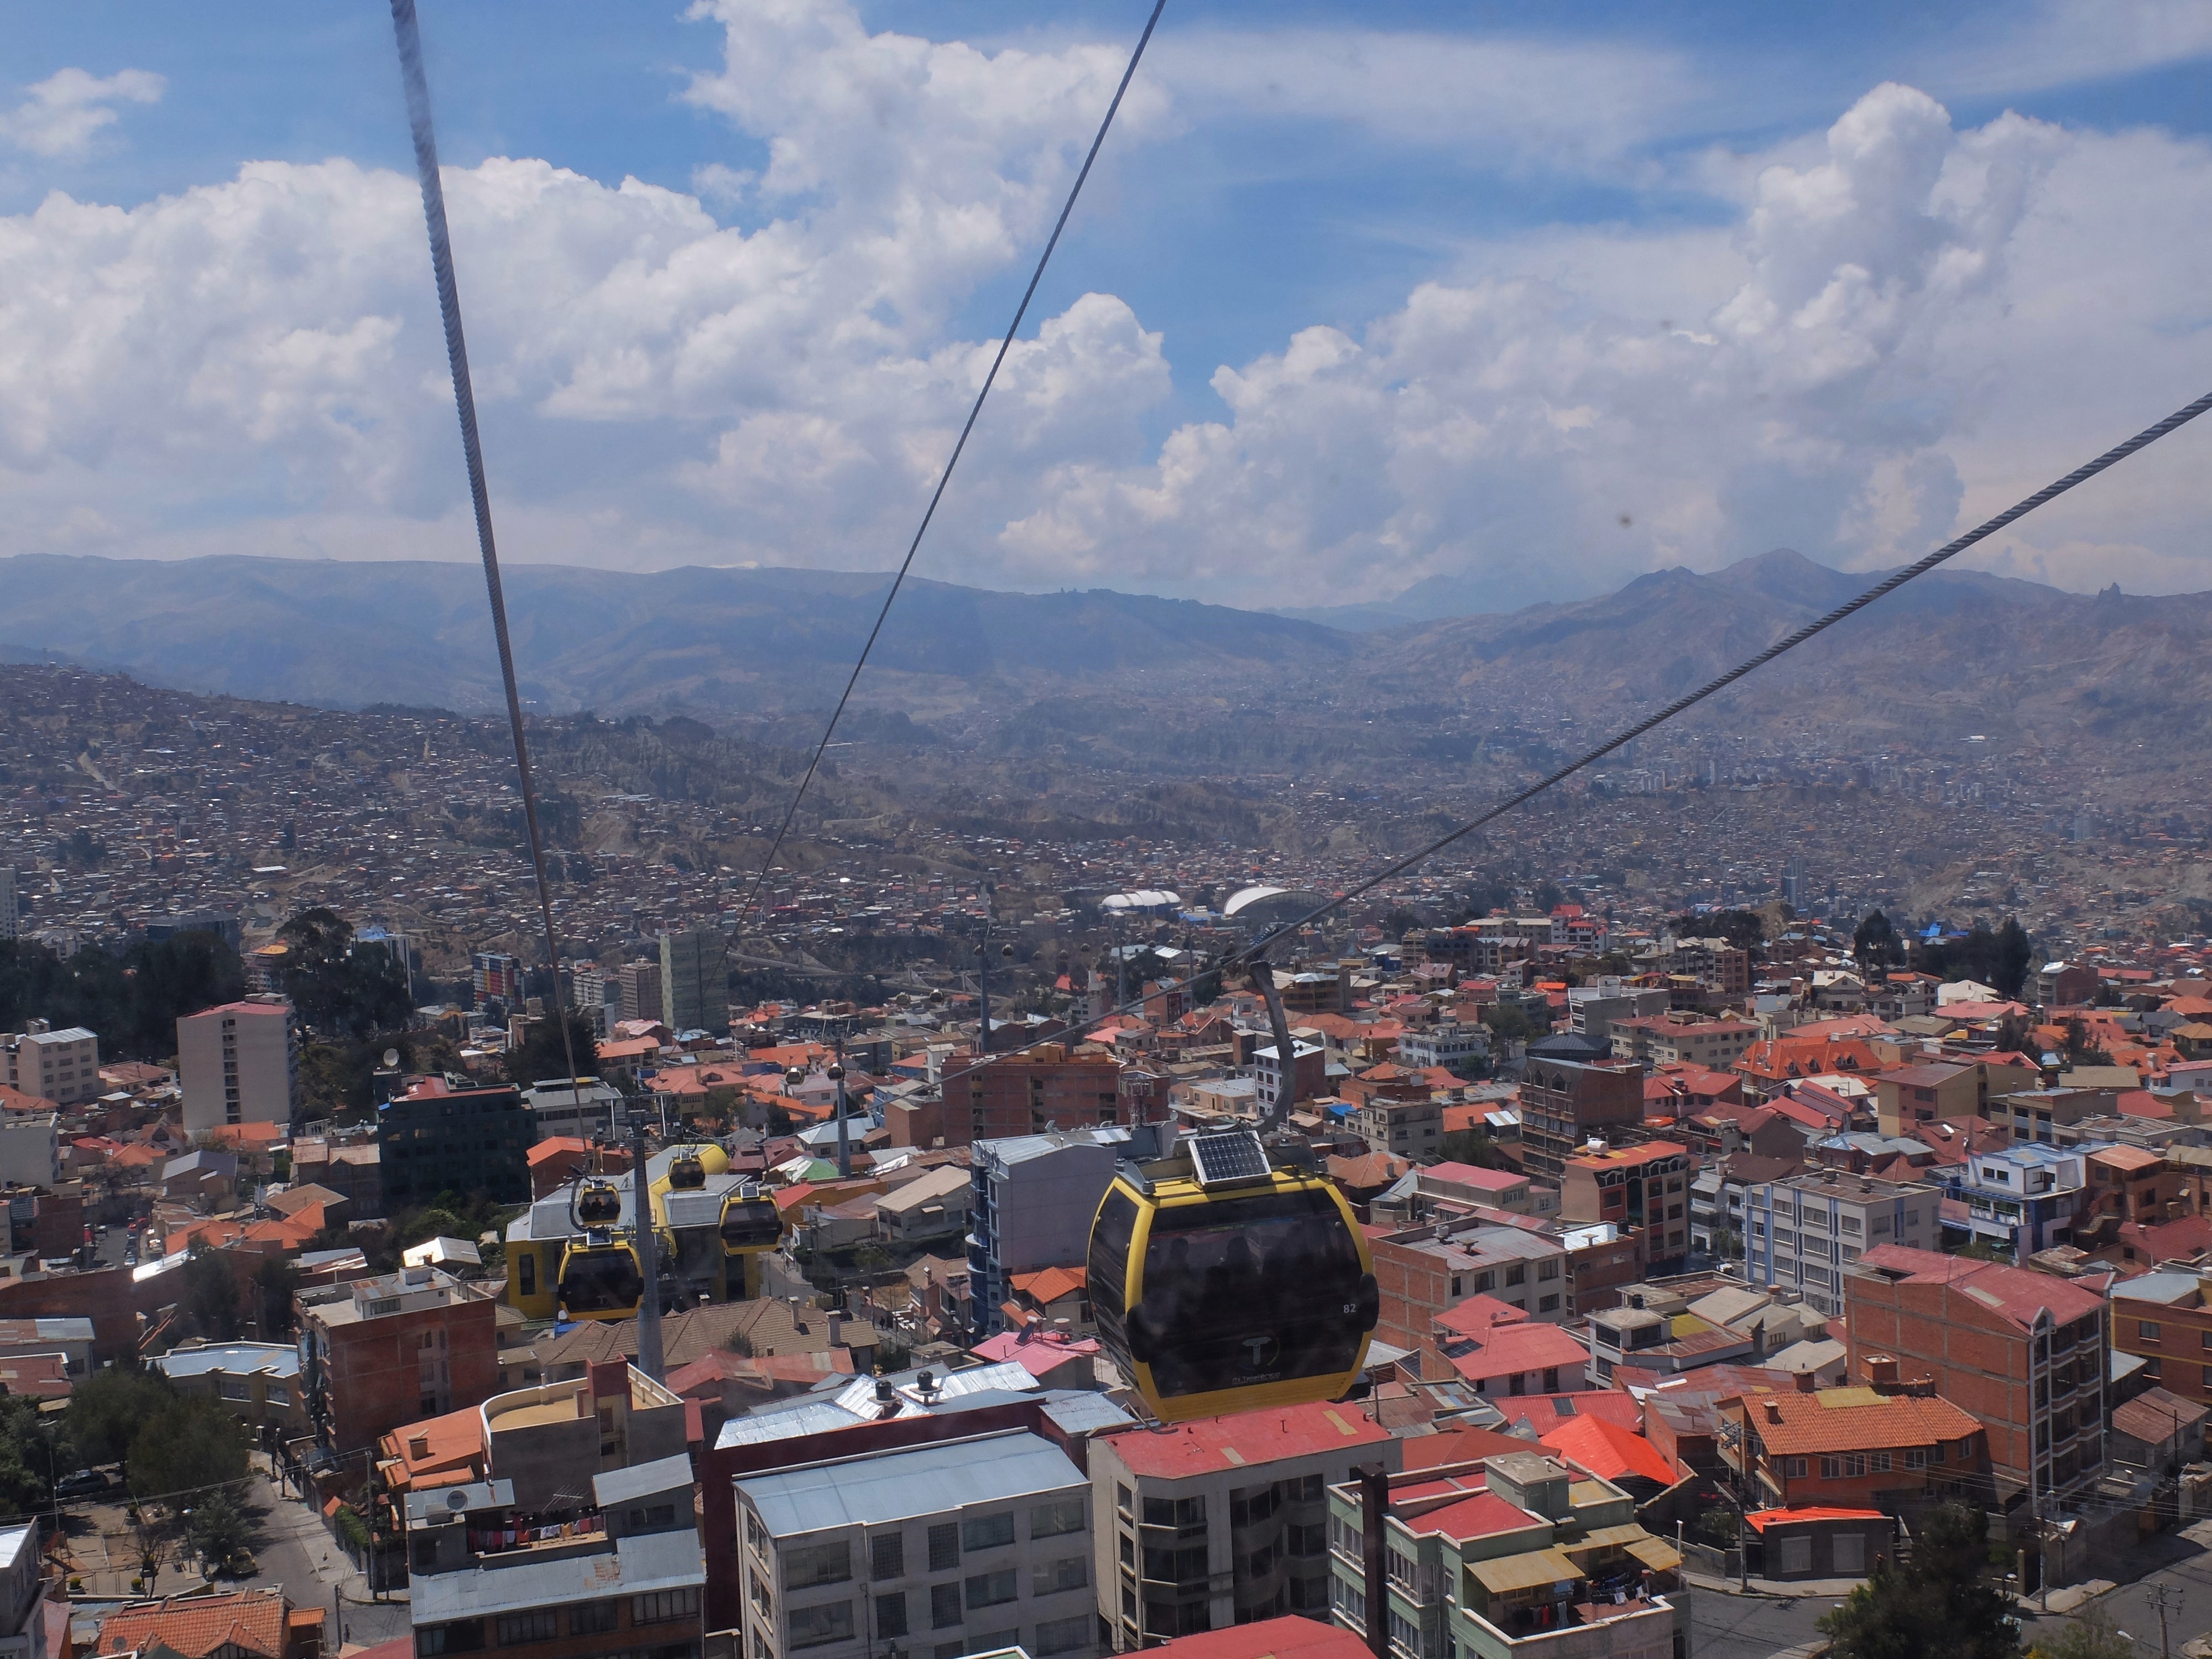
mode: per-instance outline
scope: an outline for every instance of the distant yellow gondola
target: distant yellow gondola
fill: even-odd
[[[1087,1276],[1100,1340],[1159,1420],[1166,1422],[1344,1397],[1359,1381],[1379,1304],[1370,1250],[1334,1183],[1311,1171],[1271,1168],[1256,1135],[1236,1132],[1194,1137],[1185,1155],[1138,1170],[1126,1164],[1108,1190],[1093,1220]]]

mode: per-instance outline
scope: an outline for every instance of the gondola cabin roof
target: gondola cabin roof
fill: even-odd
[[[1183,1422],[1165,1429],[1133,1431],[1102,1437],[1133,1474],[1171,1479],[1206,1474],[1292,1457],[1327,1454],[1391,1440],[1391,1435],[1355,1405],[1315,1403],[1257,1410]]]

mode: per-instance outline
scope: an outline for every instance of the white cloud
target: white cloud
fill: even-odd
[[[154,104],[160,100],[167,84],[161,75],[129,68],[103,79],[71,66],[27,88],[27,99],[13,111],[0,115],[0,138],[34,155],[53,159],[85,154],[101,132],[118,121],[118,103]]]
[[[1962,27],[1928,67],[1936,83],[1960,94],[2005,94],[2101,80],[2212,57],[2212,0],[2043,0],[2027,9],[1994,8]]]
[[[1704,179],[1735,222],[1690,229],[1561,229],[1463,248],[1458,266],[1363,325],[1304,328],[1256,359],[1212,369],[1218,414],[1162,430],[1176,345],[1115,294],[1085,293],[1016,345],[923,556],[928,574],[988,585],[1105,584],[1269,605],[1372,599],[1443,573],[1505,601],[1593,589],[1661,563],[1707,566],[1779,544],[1861,565],[1905,559],[2196,393],[2212,372],[2198,275],[2212,259],[2212,151],[2162,133],[2078,131],[2010,116],[1963,131],[1923,93],[1884,85],[1816,132],[1753,156],[1696,157],[1668,186]],[[985,52],[866,30],[832,0],[720,0],[726,61],[687,94],[767,144],[757,178],[702,168],[699,185],[744,207],[744,226],[720,226],[695,197],[628,179],[610,185],[526,157],[448,171],[447,191],[495,493],[507,556],[634,567],[752,562],[881,568],[901,554],[996,346],[952,325],[982,283],[1023,276],[1125,61],[1123,46]],[[54,198],[0,230],[0,549],[468,556],[451,404],[412,179],[337,161],[248,164],[235,179],[125,210]],[[2007,537],[1988,556],[2080,586],[2203,587],[2201,438],[2192,433]],[[1297,119],[1359,120],[1407,144],[1437,122],[1486,123],[1414,88],[1400,125],[1326,101],[1302,36],[1223,94],[1245,110],[1280,86]],[[1138,79],[1106,163],[1175,135],[1200,97],[1204,38],[1170,75]],[[1633,167],[1645,112],[1556,132],[1558,152]]]

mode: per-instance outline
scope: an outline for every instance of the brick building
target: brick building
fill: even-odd
[[[1721,1456],[1739,1474],[1748,1474],[1755,1486],[1751,1502],[1764,1508],[1872,1507],[1891,1511],[1903,1501],[1925,1495],[1954,1495],[1984,1503],[1990,1493],[1989,1438],[1977,1418],[1947,1400],[1882,1393],[1873,1388],[1847,1388],[1808,1393],[1765,1393],[1721,1401]],[[1884,1385],[1894,1384],[1895,1365],[1877,1364],[1875,1370]]]
[[[1595,1051],[1600,1045],[1569,1036],[1532,1044],[1521,1084],[1522,1139],[1528,1172],[1540,1179],[1559,1182],[1566,1159],[1580,1152],[1590,1138],[1640,1124],[1644,1115],[1644,1066],[1632,1060],[1559,1058],[1541,1051],[1573,1043]]]
[[[199,1596],[183,1596],[125,1602],[101,1624],[94,1653],[100,1655],[171,1653],[187,1656],[216,1656],[218,1659],[319,1659],[324,1650],[326,1611],[319,1606],[294,1607],[277,1587]]]
[[[374,1446],[380,1437],[408,1423],[479,1403],[498,1389],[496,1304],[490,1297],[434,1268],[423,1267],[302,1292],[296,1297],[303,1383],[321,1443],[341,1455]]]
[[[944,1061],[941,1114],[918,1105],[894,1109],[885,1120],[892,1127],[894,1144],[928,1146],[941,1137],[945,1146],[968,1146],[977,1140],[1039,1134],[1050,1130],[1109,1126],[1125,1121],[1128,1105],[1119,1088],[1121,1062],[1103,1052],[1072,1053],[1060,1044],[1040,1044],[1018,1055],[1000,1055],[986,1066],[975,1053],[957,1052]]]
[[[1375,1340],[1407,1351],[1430,1350],[1435,1316],[1472,1297],[1488,1296],[1531,1317],[1558,1324],[1568,1318],[1565,1246],[1539,1231],[1463,1218],[1441,1221],[1370,1239],[1381,1307]],[[1431,1364],[1424,1369],[1441,1376],[1442,1370]]]
[[[2045,1495],[2069,1493],[2094,1480],[2104,1467],[2109,1362],[2103,1300],[2096,1293],[2069,1281],[2027,1269],[1890,1245],[1868,1250],[1843,1273],[1850,1376],[1863,1381],[1887,1372],[1882,1362],[1893,1359],[1904,1386],[1922,1383],[1978,1419],[1989,1431],[1989,1454],[2001,1503],[2025,1500],[2030,1512]]]
[[[1697,1164],[1696,1156],[1679,1142],[1660,1140],[1633,1146],[1610,1147],[1568,1156],[1563,1161],[1560,1174],[1562,1221],[1568,1223],[1613,1223],[1632,1241],[1652,1271],[1672,1271],[1689,1253],[1688,1187]]]
[[[2191,1271],[2157,1271],[2114,1284],[2111,1294],[2111,1341],[2117,1367],[2130,1370],[2183,1400],[2212,1404],[2212,1305],[2208,1305],[2207,1291],[2212,1282]],[[2135,1364],[2123,1367],[2120,1356],[2130,1356]]]

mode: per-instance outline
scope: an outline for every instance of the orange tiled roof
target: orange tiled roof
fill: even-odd
[[[100,1629],[96,1652],[106,1656],[149,1649],[158,1643],[188,1659],[199,1659],[228,1644],[277,1659],[284,1652],[288,1609],[281,1590],[270,1588],[206,1597],[177,1598],[130,1603],[110,1616]]]
[[[1751,1426],[1772,1454],[1800,1455],[1930,1446],[1938,1440],[1964,1438],[1982,1427],[1979,1419],[1943,1399],[1875,1395],[1870,1389],[1826,1389],[1809,1395],[1762,1395],[1748,1411]]]
[[[1084,1289],[1087,1283],[1087,1267],[1054,1267],[1033,1273],[1011,1275],[1010,1281],[1016,1291],[1027,1294],[1040,1304],[1047,1304]]]

